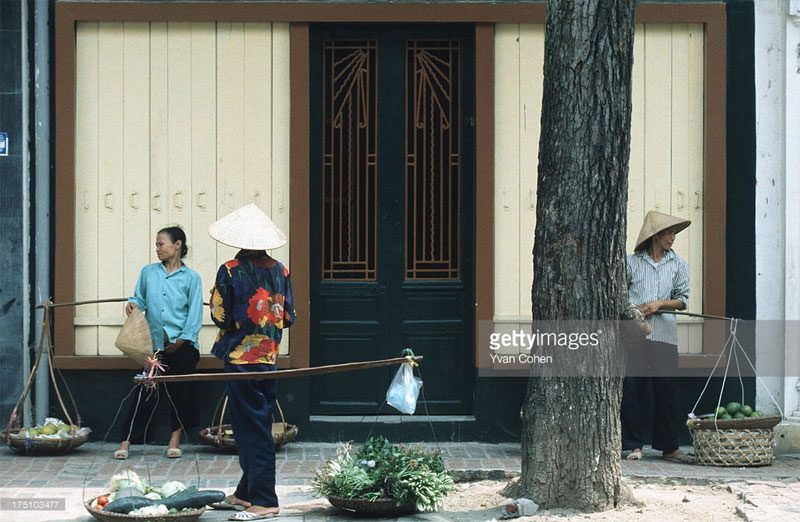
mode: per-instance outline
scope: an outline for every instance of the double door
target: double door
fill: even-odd
[[[463,414],[471,412],[474,375],[473,329],[474,87],[474,28],[460,25],[322,24],[311,27],[311,270],[312,365],[398,357],[404,347],[426,357],[422,365],[425,404],[418,404],[417,413],[427,410],[432,414]],[[375,414],[382,403],[395,367],[318,377],[312,380],[312,412],[316,414]]]

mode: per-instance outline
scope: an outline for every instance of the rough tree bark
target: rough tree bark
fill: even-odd
[[[543,101],[539,152],[537,216],[535,235],[532,309],[534,320],[616,320],[627,303],[625,281],[625,240],[630,140],[631,86],[635,4],[633,0],[549,0],[546,24]],[[616,371],[622,354],[612,334],[599,350],[578,350],[582,362],[574,367],[593,368],[591,376],[569,377],[556,370],[544,376],[530,379],[523,409],[522,475],[516,490],[545,507],[570,507],[590,511],[610,509],[620,502],[620,421],[621,379]]]

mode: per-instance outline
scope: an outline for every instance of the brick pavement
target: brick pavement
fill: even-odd
[[[231,490],[237,483],[240,471],[236,454],[222,453],[205,446],[185,446],[183,459],[166,459],[164,446],[134,446],[129,461],[117,461],[110,458],[117,444],[90,442],[64,456],[44,457],[24,457],[6,447],[0,448],[0,498],[60,497],[68,499],[68,509],[54,518],[16,511],[0,511],[0,521],[51,520],[89,520],[79,499],[103,490],[112,474],[129,468],[157,483],[176,478],[206,488]],[[724,468],[681,465],[660,460],[656,452],[645,450],[645,458],[639,462],[622,461],[623,475],[628,479],[650,482],[702,484],[711,482],[728,483],[743,500],[742,516],[748,520],[784,520],[768,515],[776,509],[791,510],[797,508],[800,521],[800,455],[777,457],[774,465],[757,468]],[[311,496],[308,484],[315,470],[336,452],[337,444],[295,442],[280,449],[277,454],[278,485],[285,516],[311,520],[340,518],[327,507],[327,503]],[[453,471],[457,480],[502,479],[518,475],[520,470],[520,449],[518,444],[483,444],[469,442],[440,444],[447,467]],[[209,512],[202,519],[223,520],[222,514]]]

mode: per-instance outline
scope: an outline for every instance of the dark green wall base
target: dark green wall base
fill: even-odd
[[[321,442],[360,441],[366,439],[368,433],[381,434],[398,441],[475,441],[496,442],[517,440],[520,428],[519,413],[525,391],[525,379],[478,379],[476,383],[476,406],[474,420],[455,422],[433,422],[433,430],[428,422],[378,424],[373,427],[375,415],[366,416],[362,422],[310,422],[309,378],[279,381],[278,397],[288,423],[297,425],[299,429],[298,440]],[[133,373],[129,371],[86,371],[63,371],[83,419],[83,424],[93,429],[92,441],[120,441],[124,432],[123,424],[133,395],[124,405],[120,405],[133,387]],[[196,431],[211,424],[215,409],[225,389],[222,382],[197,383],[196,390],[199,417],[202,425],[190,430],[192,440],[196,440]],[[155,443],[166,443],[169,436],[169,416],[166,404],[161,404],[157,413]],[[50,415],[64,418],[55,396],[52,392]],[[424,419],[424,413],[420,405],[415,419]],[[384,413],[399,415],[388,407],[384,406]],[[119,408],[119,417],[113,421]]]
[[[421,406],[414,418],[420,422],[375,423],[375,415],[365,416],[362,422],[313,422],[309,420],[308,378],[279,382],[279,399],[287,422],[299,426],[298,441],[335,443],[349,441],[362,442],[370,434],[383,435],[391,440],[407,442],[428,441],[452,442],[473,441],[492,443],[519,441],[520,425],[519,413],[526,390],[526,380],[522,378],[477,379],[476,383],[475,412],[473,420],[443,422],[437,419],[428,424]],[[123,436],[123,425],[128,403],[122,407],[119,419],[111,426],[121,402],[132,388],[132,373],[127,371],[70,371],[64,373],[77,403],[85,425],[92,428],[94,441],[120,441]],[[190,441],[197,442],[197,431],[211,423],[214,411],[223,393],[223,382],[208,382],[197,385],[197,399],[202,425],[190,430]],[[678,417],[675,421],[681,427],[701,391],[706,378],[677,378],[678,402]],[[716,405],[721,379],[714,378],[697,409],[698,413],[712,412]],[[157,422],[156,443],[165,444],[169,436],[168,410],[162,404]],[[738,379],[728,379],[722,403],[741,400]],[[754,379],[744,379],[745,389],[745,401],[752,405],[754,401]],[[57,400],[54,395],[51,399],[51,415],[62,417]],[[681,428],[681,445],[691,445],[691,439],[687,430]],[[645,404],[646,411],[657,413],[652,404]]]

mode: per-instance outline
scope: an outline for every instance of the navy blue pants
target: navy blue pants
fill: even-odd
[[[275,488],[276,478],[275,449],[271,431],[272,421],[272,413],[276,396],[277,384],[275,380],[234,380],[225,382],[228,395],[231,422],[237,446],[242,476],[234,494],[238,498],[258,506],[269,507],[279,507],[278,500]],[[225,371],[231,373],[257,371],[272,371],[276,369],[275,365],[256,364],[242,365],[233,365],[225,362]]]
[[[652,448],[669,454],[679,448],[678,439],[676,390],[673,380],[678,368],[678,359],[677,346],[666,343],[646,340],[628,352],[628,376],[623,381],[623,390],[621,408],[622,450],[630,450],[643,447],[643,434],[648,427],[652,425]]]

